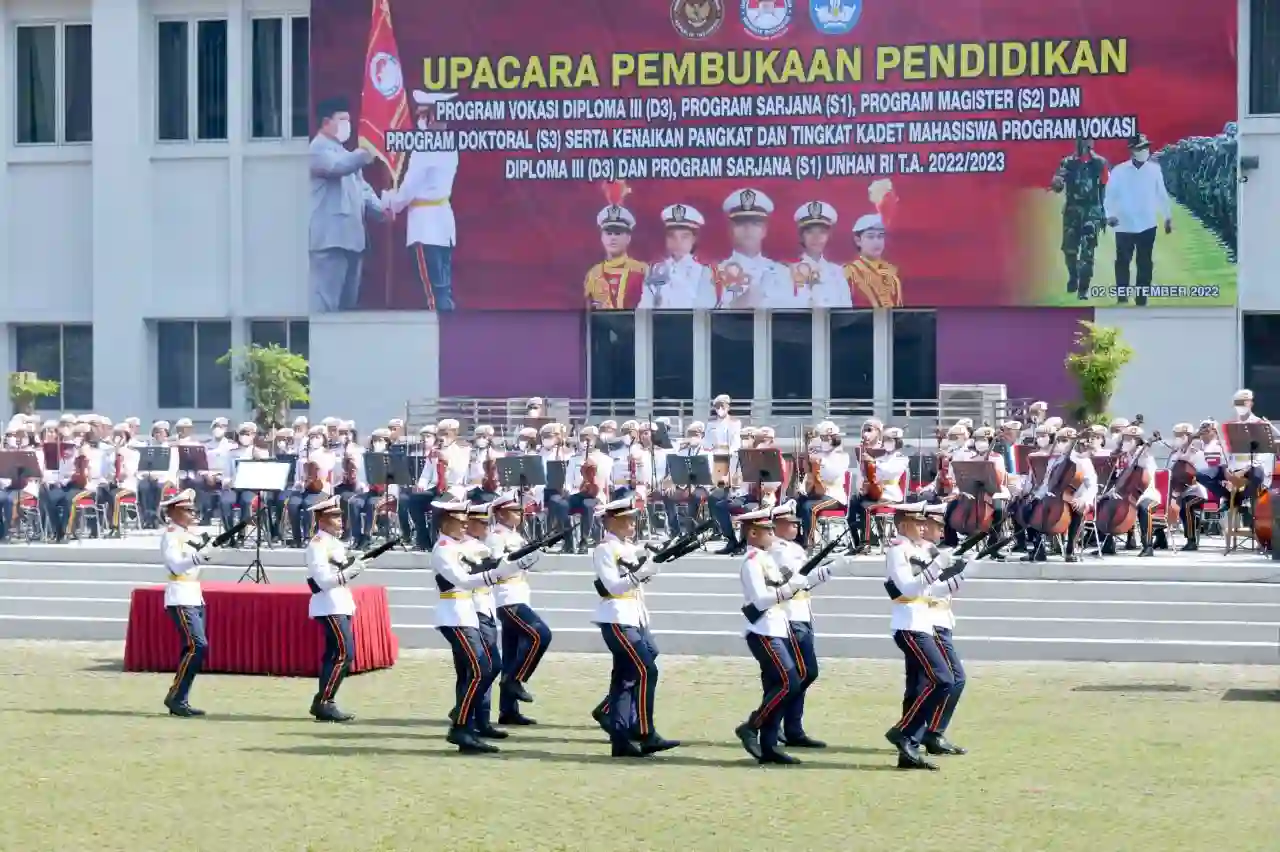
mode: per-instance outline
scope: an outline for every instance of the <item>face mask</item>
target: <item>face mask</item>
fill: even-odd
[[[883,442],[882,447],[886,452],[891,453],[895,451],[897,447],[897,442],[893,439],[887,439]]]
[[[70,437],[71,433],[70,429],[66,427],[60,427],[57,431],[58,437],[65,439]]]
[[[323,444],[323,439],[320,437],[314,437],[309,440],[308,444],[311,450],[318,450],[322,448]]]
[[[489,440],[486,438],[476,438],[474,441],[474,446],[478,449],[486,449],[489,445]]]
[[[615,439],[617,433],[610,431],[605,432],[601,432],[600,435],[601,440],[606,442],[610,442]]]
[[[983,440],[975,441],[975,450],[980,453],[986,453],[990,447],[990,442]]]
[[[425,447],[430,448],[435,446],[436,440],[435,436],[427,435],[422,436],[422,442]]]
[[[698,446],[702,441],[702,436],[698,435],[693,435],[688,437],[687,441],[690,446]]]
[[[1148,161],[1150,154],[1149,150],[1135,151],[1133,155],[1134,162],[1143,163]]]
[[[1045,418],[1045,413],[1035,413],[1032,419],[1034,424],[1038,424],[1044,422]]]
[[[1131,452],[1135,449],[1136,445],[1136,441],[1130,440],[1124,440],[1122,443],[1122,450],[1125,452]]]
[[[629,435],[625,435],[622,439],[624,445],[629,446],[633,443],[633,437]]]
[[[719,407],[715,409],[715,415],[720,418],[726,417],[728,413],[728,409],[724,407]]]
[[[386,442],[381,440],[377,440],[372,443],[372,448],[374,452],[381,452],[385,451],[386,447]]]
[[[821,449],[824,451],[829,451],[833,448],[833,443],[829,440],[822,440],[820,443]]]
[[[543,448],[548,449],[552,449],[555,447],[556,443],[554,438],[544,438],[541,443]]]
[[[1070,441],[1061,440],[1056,443],[1058,451],[1064,451],[1068,448]]]
[[[16,447],[18,443],[17,438],[13,436],[6,436],[4,440],[5,446],[11,448]]]
[[[216,440],[221,440],[225,435],[226,430],[221,427],[216,427],[212,429],[212,437]]]
[[[519,450],[524,451],[528,450],[530,446],[528,440],[520,440],[518,443]]]
[[[1184,436],[1177,439],[1177,446],[1180,448],[1185,448],[1190,445],[1191,439],[1189,436]]]
[[[239,435],[238,438],[238,442],[241,447],[248,447],[252,442],[252,437],[248,435]]]
[[[276,453],[285,453],[289,446],[289,440],[284,439],[276,441]]]
[[[1236,414],[1240,417],[1244,417],[1248,415],[1250,410],[1247,406],[1236,405],[1234,408]]]
[[[592,441],[588,438],[587,438],[580,441],[580,447],[585,451],[589,450],[592,445]]]
[[[344,119],[338,122],[335,137],[337,141],[344,144],[350,139],[351,133],[351,125],[349,120]]]
[[[338,439],[341,444],[345,446],[350,442],[350,434],[341,434]]]

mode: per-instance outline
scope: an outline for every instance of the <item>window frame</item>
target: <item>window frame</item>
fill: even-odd
[[[56,328],[58,332],[58,374],[56,378],[59,388],[55,404],[50,407],[41,407],[40,399],[53,399],[43,397],[36,401],[36,411],[64,411],[69,408],[65,396],[67,353],[66,329],[70,327],[88,329],[90,348],[94,344],[93,323],[49,323],[34,322],[13,324],[14,369],[19,372],[21,352],[18,341],[22,329],[39,328]],[[92,409],[95,392],[94,372],[90,364],[89,374],[89,406],[82,407],[86,410]],[[50,376],[38,376],[47,380]]]
[[[230,66],[232,56],[230,18],[213,14],[205,15],[198,14],[193,16],[171,15],[154,15],[151,42],[153,77],[151,88],[154,105],[152,112],[153,130],[153,143],[160,145],[226,145],[232,140],[234,124],[231,120],[231,86],[233,82]],[[221,22],[227,27],[227,46],[224,64],[226,109],[226,136],[222,138],[199,138],[199,33],[200,23]],[[160,55],[159,48],[161,25],[177,23],[186,24],[186,137],[179,139],[166,139],[161,137]],[[250,84],[242,81],[242,87]]]
[[[1275,45],[1268,64],[1275,77],[1270,82],[1270,104],[1255,103],[1263,100],[1263,87],[1258,72],[1266,69],[1262,58],[1265,52],[1254,49],[1264,43],[1264,31],[1255,25],[1260,18],[1274,17],[1273,29],[1280,34],[1280,3],[1275,0],[1250,0],[1248,7],[1249,36],[1245,115],[1262,117],[1280,115],[1280,45]]]
[[[285,349],[294,354],[304,357],[308,363],[308,371],[306,381],[308,392],[310,392],[310,375],[309,371],[310,353],[310,327],[309,318],[256,317],[247,321],[246,340],[248,346],[263,345],[255,342],[253,333],[255,324],[262,323],[283,324],[285,333]],[[295,348],[295,329],[296,325],[305,325],[307,329],[308,350],[305,356]],[[307,411],[311,406],[309,402],[290,402],[291,410]]]
[[[17,21],[11,28],[12,59],[6,64],[12,83],[9,88],[11,98],[10,117],[13,123],[13,129],[10,141],[13,146],[26,149],[65,146],[92,146],[93,132],[92,87],[90,91],[89,139],[85,141],[66,141],[67,72],[66,65],[66,27],[89,27],[92,42],[92,22],[78,19],[68,21],[40,19]],[[50,141],[19,141],[20,120],[19,113],[18,34],[20,30],[52,28],[54,33],[54,139]]]
[[[634,409],[620,404],[634,399],[638,388],[636,372],[634,365],[634,351],[643,329],[637,311],[586,311],[585,315],[586,321],[586,392],[589,416],[607,416],[615,414],[630,416],[634,415]],[[631,324],[632,349],[633,353],[632,362],[633,366],[629,379],[632,390],[631,397],[597,396],[593,384],[595,366],[595,324],[597,316],[605,318],[630,317]]]
[[[231,364],[227,364],[229,398],[225,404],[201,405],[200,386],[201,371],[200,326],[205,324],[224,326],[228,332],[229,348],[234,348],[234,328],[231,320],[215,319],[164,319],[155,321],[153,349],[155,356],[155,400],[156,408],[163,411],[184,410],[205,411],[233,409],[235,402],[235,379]],[[160,339],[162,326],[188,325],[192,327],[192,346],[191,405],[166,405],[162,396],[163,391],[160,370],[165,357],[161,349]]]
[[[245,139],[251,142],[275,142],[310,138],[310,92],[303,93],[304,114],[308,117],[305,131],[300,134],[294,132],[293,121],[297,95],[294,91],[294,25],[298,20],[308,21],[308,33],[310,15],[298,14],[275,14],[263,13],[250,15],[246,29],[246,59],[248,66],[245,71]],[[280,21],[281,30],[280,66],[279,70],[281,85],[280,108],[281,118],[279,135],[257,135],[254,131],[254,93],[256,87],[254,45],[254,26],[257,21]],[[310,70],[308,66],[308,84],[310,80]]]

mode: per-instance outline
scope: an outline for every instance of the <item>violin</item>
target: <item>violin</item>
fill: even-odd
[[[810,492],[813,496],[821,498],[826,496],[827,492],[827,488],[821,477],[821,459],[815,456],[812,449],[807,459],[808,474],[810,485]]]
[[[595,480],[598,468],[589,451],[581,467],[581,473],[582,481],[579,492],[589,498],[598,498],[600,493],[600,489]]]
[[[74,463],[74,470],[69,481],[78,490],[82,490],[86,489],[89,477],[88,474],[90,463],[86,447],[82,445],[76,452]]]
[[[955,484],[951,472],[951,466],[952,458],[951,453],[942,450],[942,445],[949,431],[940,425],[935,429],[935,438],[937,446],[936,459],[937,463],[936,486],[936,491],[942,499],[946,499],[954,489]]]
[[[318,494],[324,491],[324,484],[321,477],[318,463],[309,459],[304,464],[304,488],[307,493],[312,494]]]
[[[354,489],[357,485],[357,467],[355,459],[352,455],[348,454],[343,457],[343,484],[347,487]]]
[[[482,463],[483,475],[481,486],[481,490],[491,493],[497,493],[499,488],[496,459],[493,455],[491,450],[485,449],[485,457]]]
[[[1100,535],[1124,535],[1132,530],[1137,518],[1137,504],[1142,495],[1151,485],[1150,471],[1140,463],[1150,448],[1152,442],[1144,442],[1127,465],[1120,471],[1112,475],[1113,487],[1106,491],[1098,502],[1095,513],[1095,524]],[[1151,441],[1160,441],[1160,433],[1154,431]]]
[[[863,478],[863,495],[872,502],[880,502],[883,497],[883,490],[876,476],[876,462],[869,452],[863,451],[860,460]]]
[[[1055,469],[1046,472],[1047,495],[1044,499],[1036,503],[1029,514],[1029,526],[1045,535],[1063,535],[1068,531],[1071,517],[1070,509],[1068,503],[1083,484],[1083,473],[1077,466],[1071,456],[1073,450],[1080,438],[1065,451],[1064,456]],[[1056,449],[1052,457],[1058,455]]]
[[[448,467],[448,463],[442,452],[438,450],[433,450],[430,458],[434,460],[436,472],[436,490],[437,494],[442,494],[447,490],[446,475]]]

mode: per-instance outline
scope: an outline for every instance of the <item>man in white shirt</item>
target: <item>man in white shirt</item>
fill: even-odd
[[[1153,249],[1158,225],[1162,223],[1166,234],[1172,234],[1172,206],[1159,164],[1150,160],[1150,144],[1145,134],[1137,133],[1127,141],[1131,159],[1116,166],[1110,173],[1105,194],[1105,214],[1116,238],[1115,278],[1118,301],[1126,304],[1129,295],[1130,265],[1136,251],[1135,305],[1146,305],[1153,274]]]
[[[164,595],[164,606],[177,627],[184,649],[174,680],[164,702],[171,715],[182,717],[197,717],[205,715],[204,711],[191,707],[188,701],[190,690],[208,652],[208,643],[205,632],[205,611],[199,576],[202,566],[214,556],[216,548],[208,546],[198,549],[190,530],[194,523],[196,493],[192,490],[186,490],[160,503],[161,510],[167,512],[170,522],[161,536],[160,547],[168,578]]]
[[[385,200],[397,215],[409,208],[406,230],[407,243],[424,290],[428,310],[451,311],[455,309],[452,287],[452,255],[456,241],[456,223],[450,199],[459,164],[459,153],[455,151],[416,151],[412,153],[402,182],[397,190],[388,194]],[[456,98],[456,93],[430,93],[416,89],[412,94],[415,107],[417,126],[420,130],[444,130],[446,125],[435,117],[436,103]]]

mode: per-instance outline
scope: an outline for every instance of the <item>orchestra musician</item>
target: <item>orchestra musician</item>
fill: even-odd
[[[730,414],[732,401],[728,395],[720,394],[712,401],[712,416],[706,425],[705,431],[706,437],[705,443],[713,454],[730,456],[731,465],[736,463],[737,453],[740,448],[742,426],[741,421]]]
[[[669,465],[660,499],[666,515],[668,535],[674,537],[681,532],[681,524],[678,508],[685,503],[688,507],[688,518],[691,524],[701,514],[704,507],[708,505],[710,497],[710,483],[676,487],[670,478]],[[693,421],[686,429],[686,434],[682,445],[671,451],[667,457],[676,456],[689,458],[702,457],[706,459],[707,466],[714,478],[715,454],[706,441],[706,426],[700,421]]]
[[[218,549],[211,544],[197,547],[191,531],[195,520],[196,494],[191,490],[185,490],[161,502],[160,509],[168,515],[168,525],[160,539],[160,547],[168,578],[164,594],[164,607],[177,627],[184,649],[172,684],[164,701],[171,715],[182,717],[201,717],[205,712],[189,705],[190,690],[208,652],[208,643],[205,631],[205,605],[199,580],[201,568],[215,556]]]
[[[609,495],[611,499],[622,497],[621,491],[625,490],[638,494],[638,484],[636,451],[640,426],[637,420],[627,420],[621,426],[616,438],[605,448],[612,460],[611,474],[610,478],[616,492]]]
[[[77,507],[85,496],[94,497],[100,484],[101,458],[102,452],[100,448],[91,446],[86,439],[89,429],[87,424],[79,423],[69,429],[70,441],[59,441],[60,464],[54,473],[55,483],[49,487],[49,518],[54,531],[55,541],[62,542],[76,530]],[[91,514],[91,532],[96,533],[96,525]],[[60,430],[58,438],[62,439],[65,433]]]
[[[16,525],[17,508],[25,482],[0,477],[0,543],[8,542],[10,525]],[[18,452],[25,448],[26,424],[19,415],[11,419],[4,434],[2,448],[6,452]]]
[[[592,618],[613,658],[612,674],[607,698],[592,714],[608,727],[613,757],[638,757],[678,747],[679,742],[661,737],[654,726],[654,707],[659,671],[656,660],[656,647],[649,629],[649,617],[641,584],[658,574],[658,564],[641,558],[642,550],[634,544],[637,511],[633,496],[606,503],[597,509],[605,530],[604,538],[594,549],[593,558],[599,602]]]
[[[361,550],[368,548],[378,510],[383,500],[387,499],[386,486],[371,484],[368,480],[368,471],[365,452],[359,452],[355,458],[350,459],[352,464],[344,463],[345,479],[349,480],[353,464],[356,476],[356,487],[347,500],[346,522],[348,532],[354,548]],[[387,453],[391,436],[389,428],[381,427],[373,430],[369,439],[368,452],[378,454]],[[359,444],[351,444],[348,449],[350,453],[353,446],[358,448]]]
[[[348,543],[354,542],[356,525],[351,518],[351,504],[356,497],[362,498],[368,491],[367,475],[365,469],[363,447],[356,441],[347,439],[335,452],[335,464],[330,474],[331,493],[338,497],[341,506],[344,531],[343,540]]]
[[[790,477],[790,464],[784,459],[780,469],[783,481],[769,482],[747,482],[740,476],[732,488],[713,493],[710,503],[711,514],[727,544],[717,553],[721,555],[743,555],[747,546],[737,535],[731,516],[747,511],[748,507],[769,508],[777,506],[782,489]],[[776,432],[772,427],[764,426],[752,431],[744,429],[742,433],[743,449],[775,449]]]
[[[1124,430],[1128,428],[1131,424],[1128,419],[1122,417],[1111,420],[1108,428],[1106,440],[1103,446],[1107,451],[1114,452],[1119,449],[1123,439]]]
[[[570,507],[569,470],[574,455],[573,451],[568,445],[568,430],[563,424],[547,423],[540,428],[540,453],[550,481],[550,471],[563,465],[565,470],[562,487],[555,489],[549,484],[541,489],[540,499],[546,510],[549,523],[552,529],[558,530],[567,528],[570,522]],[[566,540],[561,547],[564,553],[572,552],[575,543]]]
[[[1258,495],[1270,485],[1275,466],[1275,453],[1249,452],[1249,448],[1228,446],[1229,456],[1226,463],[1218,471],[1217,490],[1213,489],[1221,499],[1225,492],[1226,497],[1223,501],[1229,511],[1239,507],[1244,515],[1248,526],[1252,526],[1252,506]],[[1234,394],[1233,403],[1235,418],[1224,423],[1265,423],[1270,427],[1275,439],[1280,440],[1280,432],[1274,425],[1253,413],[1254,393],[1248,389],[1241,389]],[[1229,437],[1223,435],[1223,443],[1229,443]]]
[[[502,659],[500,650],[494,590],[498,580],[488,583],[477,586],[471,590],[482,646],[487,659],[486,674],[478,684],[471,718],[466,721],[470,730],[482,739],[506,739],[508,733],[492,725],[491,687],[502,671]],[[490,527],[492,500],[481,503],[469,503],[467,510],[467,519],[461,545],[467,569],[474,572],[491,557],[500,557],[506,554],[493,553],[486,544]],[[517,569],[503,578],[508,579],[521,573]]]
[[[132,434],[129,426],[124,422],[113,428],[112,447],[102,453],[101,462],[105,468],[100,473],[103,483],[97,491],[97,504],[101,517],[106,519],[112,534],[117,535],[121,534],[120,519],[120,509],[122,498],[137,496],[138,484],[139,451],[132,446]]]
[[[341,510],[338,499],[329,494],[310,505],[309,513],[314,518],[317,530],[308,543],[305,556],[308,580],[312,592],[307,615],[321,625],[326,640],[319,680],[319,688],[312,701],[309,713],[318,721],[343,723],[351,721],[356,717],[339,709],[336,703],[336,694],[352,667],[356,650],[353,621],[357,605],[347,585],[364,570],[365,563],[348,555],[339,538],[341,530]],[[323,431],[314,431],[309,440],[323,442]]]
[[[915,499],[931,504],[950,503],[958,496],[957,485],[952,465],[956,462],[969,460],[972,452],[968,447],[968,433],[964,426],[957,423],[946,430],[945,437],[939,442],[937,467],[933,480],[915,495]],[[947,546],[956,546],[959,542],[957,535],[950,525],[946,525],[944,536]]]
[[[646,421],[639,424],[639,429],[634,441],[630,446],[627,475],[634,484],[633,489],[639,498],[647,505],[655,484],[659,479],[656,468],[660,464],[664,465],[663,470],[665,474],[665,455],[667,451],[654,446],[655,423]]]
[[[1018,466],[1017,454],[1014,448],[1019,444],[1023,426],[1021,422],[1014,420],[1007,420],[1002,423],[993,448],[996,452],[1000,453],[1005,463],[1006,470],[1010,477],[1010,483],[1011,489],[1016,487],[1016,478],[1020,476],[1022,472]]]
[[[1120,448],[1120,460],[1117,466],[1117,473],[1113,474],[1112,481],[1117,483],[1120,476],[1136,463],[1145,470],[1148,478],[1148,485],[1137,502],[1137,528],[1141,546],[1140,557],[1152,557],[1156,547],[1167,548],[1163,530],[1157,530],[1154,525],[1156,508],[1160,505],[1161,495],[1155,483],[1157,464],[1149,442],[1145,440],[1144,430],[1140,426],[1130,425],[1123,430]],[[1112,540],[1110,550],[1104,549],[1104,553],[1115,553],[1115,546]]]
[[[1201,508],[1208,498],[1208,491],[1199,478],[1208,468],[1202,443],[1195,436],[1195,431],[1190,423],[1178,423],[1173,428],[1174,444],[1166,464],[1170,474],[1170,501],[1176,501],[1186,543],[1180,550],[1187,551],[1198,551],[1200,515]],[[1191,465],[1195,472],[1194,478],[1186,485],[1177,484],[1176,470],[1180,461]]]
[[[266,460],[270,457],[267,451],[255,446],[259,428],[252,422],[241,422],[236,432],[235,447],[220,454],[221,469],[220,474],[219,512],[223,529],[229,529],[236,523],[235,513],[238,508],[240,518],[248,518],[252,513],[256,492],[252,490],[236,490],[235,485],[236,470],[241,461]],[[238,546],[243,543],[243,532],[239,540],[232,546]]]
[[[406,442],[395,446],[395,452],[404,452],[411,463],[421,463],[415,482],[411,488],[398,487],[397,492],[397,513],[401,529],[406,536],[412,523],[414,548],[421,552],[428,552],[434,544],[434,521],[430,506],[435,502],[443,499],[448,490],[448,461],[438,443],[438,432],[436,424],[427,424],[419,429],[417,444]]]
[[[1091,453],[1076,446],[1077,431],[1070,427],[1063,427],[1057,432],[1052,456],[1046,468],[1044,479],[1037,487],[1032,499],[1031,506],[1049,497],[1049,484],[1053,482],[1057,470],[1068,458],[1074,463],[1081,478],[1081,484],[1067,504],[1070,515],[1069,526],[1063,548],[1065,562],[1079,562],[1076,552],[1080,530],[1086,514],[1094,506],[1099,485]],[[1024,562],[1045,561],[1046,543],[1041,535],[1035,549],[1022,558]]]
[[[230,422],[224,417],[219,417],[212,420],[210,440],[204,444],[208,466],[207,470],[199,471],[195,481],[197,494],[202,497],[201,516],[202,525],[211,525],[213,514],[222,514],[222,474],[225,463],[225,457],[236,448],[236,443],[226,435]],[[198,445],[202,443],[191,436],[191,431],[189,427],[187,436],[191,443]]]
[[[1041,480],[1037,479],[1031,462],[1032,458],[1049,458],[1054,438],[1049,425],[1043,422],[1034,426],[1032,442],[1033,451],[1028,455],[1028,471],[1019,481],[1016,496],[1018,503],[1018,510],[1012,514],[1012,522],[1014,527],[1015,541],[1012,551],[1028,553],[1037,561],[1045,561],[1047,551],[1040,547],[1041,535],[1038,531],[1028,526],[1030,506]]]
[[[467,499],[473,502],[488,502],[497,497],[498,483],[496,476],[496,459],[506,454],[493,445],[495,430],[491,425],[481,424],[474,428],[468,460],[467,475],[465,486]]]
[[[597,442],[601,431],[591,425],[580,429],[578,450],[570,461],[567,470],[566,486],[569,491],[568,506],[569,515],[582,515],[578,536],[578,553],[586,553],[589,538],[594,539],[593,520],[597,508],[601,501],[607,502],[612,490],[610,480],[612,469],[612,458],[598,448]]]
[[[1002,455],[992,450],[995,434],[991,427],[985,426],[976,429],[973,434],[972,450],[966,452],[963,461],[988,462],[994,466],[997,490],[994,494],[982,495],[982,499],[991,499],[993,509],[993,518],[986,542],[990,548],[1000,541],[1008,503],[1011,498],[1009,488],[1008,475]],[[952,515],[957,505],[954,501],[946,507],[944,515],[944,525],[949,531],[953,523]],[[1004,561],[1005,557],[996,549],[988,555],[993,561]],[[958,544],[958,536],[952,539]]]
[[[169,455],[169,467],[167,471],[150,471],[140,474],[137,485],[138,489],[138,499],[141,524],[144,529],[156,529],[159,525],[159,508],[164,489],[169,486],[176,490],[178,485],[178,451],[171,447]],[[158,447],[170,447],[169,437],[170,423],[165,420],[153,421],[147,446]]]
[[[872,499],[869,495],[870,487],[865,475],[861,477],[859,493],[851,499],[848,518],[855,550],[864,550],[871,544],[872,530],[870,508],[901,502],[904,496],[903,480],[911,461],[903,451],[903,431],[896,427],[888,427],[881,431],[879,445],[884,454],[874,459],[875,475],[875,489],[881,493],[879,499]],[[864,472],[868,464],[865,458],[859,462],[860,472]],[[963,425],[963,420],[956,425]]]
[[[501,649],[502,671],[499,686],[499,725],[531,726],[536,722],[521,712],[519,703],[534,701],[526,686],[550,646],[552,635],[550,628],[530,606],[531,592],[527,577],[528,572],[523,569],[492,587],[501,631]],[[527,543],[518,530],[524,515],[516,492],[508,492],[491,505],[494,525],[484,543],[493,555],[500,556],[513,552]]]
[[[294,418],[292,433],[291,454],[299,455],[307,449],[310,430],[310,426],[308,417],[304,415],[300,415]]]
[[[293,547],[301,547],[304,533],[310,534],[313,506],[331,497],[331,476],[336,460],[333,454],[326,447],[325,427],[318,425],[309,430],[307,447],[299,455],[296,465],[294,487],[286,499],[286,509],[292,529]],[[340,523],[341,515],[340,508],[336,516]]]
[[[480,633],[480,625],[474,600],[474,589],[491,585],[532,565],[534,558],[520,564],[503,562],[496,568],[474,572],[466,563],[466,551],[463,546],[469,504],[465,501],[443,499],[432,503],[438,534],[431,553],[430,563],[439,591],[439,600],[435,614],[435,624],[450,646],[457,676],[455,704],[449,715],[451,723],[446,739],[465,753],[497,752],[497,747],[482,740],[471,725],[481,685],[492,679],[493,666]]]
[[[843,436],[838,426],[829,420],[817,424],[805,461],[808,469],[802,484],[803,494],[798,503],[800,545],[807,548],[812,546],[819,513],[832,510],[848,510],[850,499],[847,489],[847,476],[850,466],[850,457],[842,444]],[[856,543],[856,531],[851,536]]]

